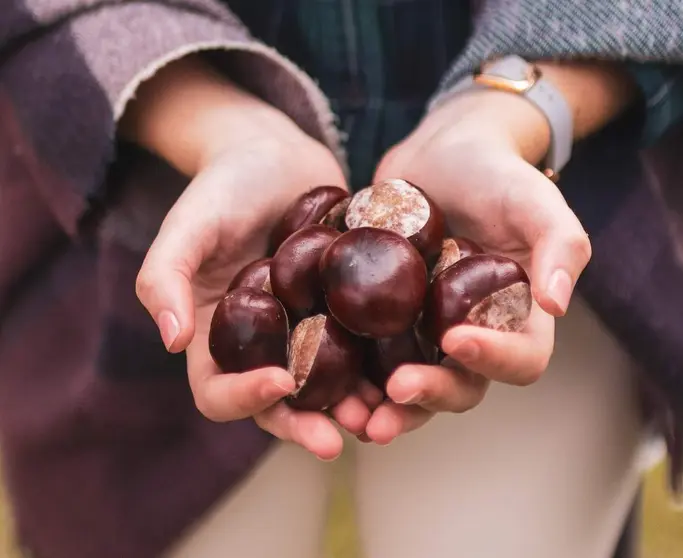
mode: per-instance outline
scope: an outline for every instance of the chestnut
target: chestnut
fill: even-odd
[[[347,209],[345,220],[348,229],[363,227],[372,227],[390,230],[399,234],[410,241],[422,255],[429,267],[433,266],[441,251],[441,246],[445,231],[445,221],[441,211],[425,192],[416,186],[402,179],[388,179],[362,189],[354,195]]]
[[[301,320],[292,333],[290,345],[288,370],[296,382],[296,390],[285,399],[288,405],[299,410],[320,411],[325,410],[342,401],[356,386],[362,366],[363,358],[362,340],[354,336],[343,328],[331,317],[320,314]]]
[[[229,284],[228,291],[241,287],[251,287],[260,289],[272,293],[270,281],[270,272],[271,258],[260,258],[246,265],[237,273]]]
[[[270,241],[271,254],[275,252],[283,242],[297,230],[311,224],[324,224],[338,229],[343,224],[345,212],[350,200],[349,192],[338,186],[325,185],[313,188],[299,197],[289,206],[280,220],[271,232]]]
[[[323,251],[342,233],[326,225],[315,224],[304,227],[295,232],[282,243],[273,257],[270,267],[270,279],[272,292],[283,304],[291,318],[297,320],[310,316],[317,311],[324,309],[324,297],[320,281],[319,268],[319,262]]]
[[[356,335],[377,338],[387,337],[399,334],[414,325],[420,314],[427,287],[427,272],[425,263],[416,248],[401,235],[390,230],[367,227],[359,227],[343,233],[327,247],[320,260],[320,275],[326,301],[330,312],[343,326]]]
[[[364,376],[385,393],[386,382],[394,371],[400,366],[407,363],[422,364],[436,364],[437,349],[422,339],[415,326],[395,336],[381,338],[374,341],[374,345],[368,352],[367,363],[364,370]]]
[[[210,326],[209,339],[209,351],[216,364],[223,373],[240,372],[270,366],[278,366],[283,368],[287,367],[287,353],[289,334],[289,323],[284,307],[273,295],[257,288],[249,287],[239,287],[227,293],[215,309]]]
[[[428,340],[435,345],[440,346],[443,335],[451,327],[461,324],[471,324],[503,331],[519,331],[523,328],[530,313],[532,301],[529,279],[524,269],[512,259],[500,255],[478,254],[460,260],[436,276],[430,285],[425,300],[421,325]]]
[[[483,249],[476,243],[470,239],[465,237],[446,237],[442,242],[440,255],[432,271],[432,278],[461,259],[472,255],[484,253]]]

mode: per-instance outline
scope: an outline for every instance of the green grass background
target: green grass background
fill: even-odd
[[[665,472],[664,465],[658,465],[646,477],[643,501],[643,508],[642,558],[683,558],[683,512],[673,509],[666,497],[664,476]],[[336,463],[335,477],[336,481],[326,539],[325,558],[363,558],[358,549],[358,540],[353,518],[350,486],[347,462],[343,458]],[[11,516],[0,486],[0,558],[23,558],[14,544]]]

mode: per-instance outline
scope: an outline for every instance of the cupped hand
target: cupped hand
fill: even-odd
[[[161,138],[158,142],[148,141],[162,154],[177,154],[177,168],[195,176],[164,220],[139,273],[136,287],[139,298],[156,322],[166,346],[171,353],[186,350],[189,381],[197,407],[208,418],[215,421],[232,421],[252,417],[264,429],[279,438],[299,444],[324,460],[335,458],[342,450],[342,437],[328,414],[292,410],[281,399],[295,389],[294,380],[285,369],[267,368],[236,374],[221,374],[209,354],[208,335],[212,314],[234,274],[246,264],[264,255],[270,230],[291,202],[310,187],[323,184],[344,186],[344,176],[336,160],[328,149],[305,134],[282,114],[200,68],[179,66],[185,75],[166,77],[166,87],[158,85],[155,94],[148,93],[148,110],[136,109],[142,118],[150,118],[150,110],[161,112],[150,122],[133,121],[131,135]],[[362,385],[362,394],[349,396],[328,413],[343,427],[355,435],[363,431],[370,416],[369,404],[379,395]],[[159,97],[172,87],[186,87],[193,78],[197,92],[197,111],[180,119],[176,112],[190,103],[191,87],[175,104],[171,98],[164,120]],[[174,114],[179,127],[186,127],[185,134],[176,131],[176,140],[163,127]],[[184,149],[180,140],[198,138],[207,144]],[[204,115],[200,114],[211,98],[215,103]],[[201,157],[188,157],[188,153],[198,153]]]
[[[511,95],[485,93],[462,101],[453,100],[429,115],[411,136],[388,153],[378,168],[375,179],[403,178],[422,187],[444,211],[454,233],[473,238],[488,252],[507,256],[519,262],[529,274],[534,302],[525,330],[517,333],[501,332],[481,327],[462,325],[450,329],[442,338],[442,350],[450,357],[440,366],[404,365],[395,371],[386,386],[390,400],[375,411],[365,431],[369,439],[385,445],[400,434],[421,426],[437,412],[462,412],[477,406],[482,400],[491,380],[520,386],[534,383],[546,369],[554,345],[554,319],[565,314],[575,283],[591,257],[590,242],[579,221],[567,205],[557,186],[524,157],[530,141],[532,149],[542,155],[547,148],[547,132],[544,121],[526,101]],[[539,145],[546,141],[545,149],[533,144],[534,136]],[[520,126],[527,126],[527,132],[519,133]]]

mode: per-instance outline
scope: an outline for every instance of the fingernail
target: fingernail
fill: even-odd
[[[283,397],[289,394],[294,390],[295,386],[291,378],[285,378],[277,374],[272,377],[272,383],[267,385],[267,392],[269,396],[274,397]]]
[[[478,345],[474,342],[470,340],[467,340],[456,346],[454,350],[450,355],[455,360],[464,364],[475,361],[478,359],[480,352]]]
[[[163,342],[167,350],[169,350],[177,338],[180,332],[180,326],[178,320],[172,312],[165,310],[158,315],[157,323]]]
[[[418,372],[410,370],[401,370],[396,373],[394,381],[407,395],[400,396],[396,398],[392,398],[395,403],[406,405],[415,404],[419,403],[423,396],[422,389],[422,378]]]
[[[564,314],[567,310],[573,289],[571,277],[565,270],[558,269],[551,276],[548,287],[548,295],[555,303]]]
[[[395,403],[406,405],[411,405],[420,403],[422,397],[422,393],[418,390],[412,394],[403,398],[395,399]]]
[[[262,387],[262,394],[263,398],[267,401],[272,400],[278,400],[284,397],[289,394],[292,390],[287,389],[280,385],[271,383],[266,385]]]

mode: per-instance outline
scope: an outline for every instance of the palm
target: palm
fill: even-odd
[[[224,251],[219,246],[212,258],[203,264],[192,283],[195,309],[195,334],[190,346],[189,350],[193,358],[200,358],[204,366],[214,366],[208,357],[208,341],[210,325],[213,313],[216,306],[225,293],[230,282],[234,276],[244,265],[264,255],[266,243],[266,235],[264,231],[255,237],[252,243],[245,244],[245,249],[239,251],[233,250]],[[229,236],[228,230],[223,236]]]
[[[532,250],[531,233],[534,224],[533,200],[524,189],[509,187],[515,176],[535,171],[520,159],[507,153],[492,154],[490,150],[482,150],[481,146],[461,146],[448,157],[433,156],[414,160],[408,171],[409,178],[426,189],[446,214],[452,233],[470,237],[480,243],[487,252],[502,254],[518,261],[530,272]]]
[[[515,152],[502,144],[493,144],[466,136],[460,139],[451,129],[428,134],[420,131],[386,158],[378,171],[378,178],[402,177],[421,186],[445,213],[452,233],[469,237],[478,242],[486,252],[500,254],[514,259],[524,267],[530,277],[534,301],[523,336],[498,336],[482,330],[453,333],[448,344],[452,348],[459,335],[466,335],[479,343],[483,354],[499,355],[479,367],[486,376],[504,380],[508,377],[526,378],[537,377],[552,350],[554,323],[553,315],[557,315],[557,305],[548,296],[548,269],[567,256],[584,262],[586,243],[578,222],[564,202],[558,190]],[[572,240],[562,246],[563,236]],[[564,222],[563,231],[557,226]]]
[[[468,200],[455,207],[454,201],[444,201],[442,205],[447,213],[452,230],[457,234],[463,234],[478,242],[486,253],[494,253],[506,256],[520,263],[530,277],[532,276],[532,252],[533,248],[527,240],[524,220],[515,219],[511,216],[529,215],[527,211],[521,207],[519,202],[502,192],[493,192],[472,181],[471,195],[462,194],[459,198]],[[554,328],[554,319],[534,301],[527,325],[527,331],[551,330]],[[487,220],[477,220],[475,215],[487,215]]]
[[[139,296],[153,316],[163,316],[171,308],[180,328],[167,345],[174,351],[186,349],[189,380],[197,406],[204,415],[213,420],[223,422],[253,417],[260,426],[281,439],[294,441],[324,459],[332,458],[341,452],[342,438],[326,414],[294,411],[280,400],[294,389],[293,377],[280,368],[268,367],[239,374],[221,374],[210,354],[208,339],[213,312],[234,276],[243,266],[265,254],[271,229],[290,203],[312,187],[324,184],[344,185],[344,177],[333,155],[321,145],[307,137],[303,139],[272,142],[272,138],[230,149],[198,174],[167,216],[141,270],[137,286]],[[370,416],[369,406],[379,393],[365,391],[361,385],[362,396],[353,394],[329,411],[340,425],[355,434],[362,432]],[[178,328],[166,318],[160,327],[162,334]]]
[[[196,185],[211,191],[214,216],[205,216],[202,243],[204,252],[202,262],[192,280],[195,320],[195,334],[188,349],[188,355],[191,359],[190,366],[215,367],[208,354],[208,335],[213,312],[235,274],[246,264],[265,255],[271,228],[287,206],[301,194],[315,185],[323,183],[339,183],[341,177],[336,162],[327,151],[313,149],[308,165],[304,167],[292,164],[297,158],[280,156],[270,161],[253,148],[240,153],[231,153],[208,168],[195,180]],[[227,177],[231,175],[241,183],[239,189],[223,187]],[[239,166],[235,165],[235,158],[239,158]]]

